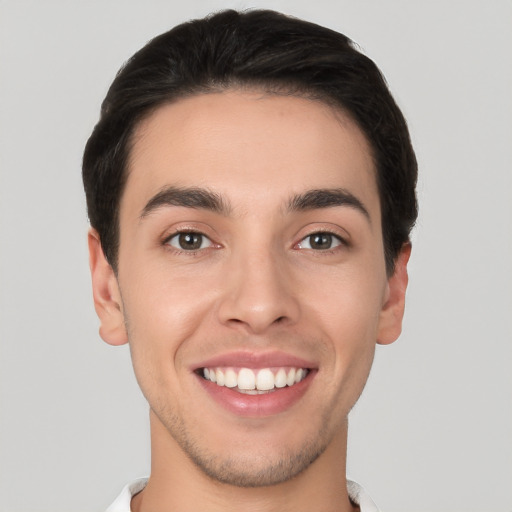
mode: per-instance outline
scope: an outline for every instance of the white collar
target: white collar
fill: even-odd
[[[106,512],[131,512],[130,504],[133,496],[144,489],[149,478],[140,478],[125,486],[121,493],[108,509]],[[350,480],[347,480],[347,487],[349,496],[352,502],[360,507],[360,512],[379,512],[379,510],[373,501],[363,488],[358,484]]]

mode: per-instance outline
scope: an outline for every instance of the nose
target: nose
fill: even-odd
[[[218,312],[221,323],[232,327],[241,328],[252,334],[261,334],[274,327],[294,324],[299,316],[299,305],[294,288],[292,276],[284,257],[277,255],[268,250],[253,254],[242,253],[228,263],[228,268],[225,275],[224,288]]]

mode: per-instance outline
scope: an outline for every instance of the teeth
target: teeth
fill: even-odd
[[[267,390],[267,391],[255,389],[251,390],[242,390],[238,388],[237,387],[237,391],[243,394],[254,395],[267,394],[274,391],[273,389],[271,390]]]
[[[238,387],[243,390],[252,390],[256,388],[256,378],[252,370],[246,368],[242,368],[239,372],[238,377]]]
[[[205,379],[215,383],[220,386],[225,386],[229,388],[236,388],[237,391],[248,394],[259,394],[271,391],[277,388],[283,388],[287,386],[291,386],[300,382],[307,376],[308,370],[303,368],[283,368],[274,369],[266,368],[255,370],[247,368],[242,368],[238,370],[231,368],[203,368],[203,375]]]
[[[284,388],[287,384],[287,376],[286,372],[282,367],[277,373],[275,377],[274,384],[275,382],[275,387],[280,388]]]
[[[216,380],[217,385],[222,386],[224,386],[225,381],[224,374],[220,369],[215,370]]]
[[[295,378],[296,370],[293,368],[288,372],[287,377],[286,383],[288,386],[292,386],[295,382]]]
[[[237,375],[234,370],[230,369],[228,369],[225,373],[225,386],[230,388],[237,387],[238,384]]]
[[[274,380],[274,375],[270,369],[263,369],[258,372],[256,383],[256,388],[259,390],[269,390],[274,388],[275,378]]]

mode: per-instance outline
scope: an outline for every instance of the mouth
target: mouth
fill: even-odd
[[[219,367],[205,367],[199,369],[197,373],[207,381],[211,382],[221,387],[225,387],[239,393],[251,395],[258,395],[271,393],[277,390],[294,386],[301,382],[306,378],[310,371],[308,368],[296,367],[272,367],[256,369],[247,368]]]
[[[253,417],[264,417],[282,413],[299,403],[311,386],[318,369],[314,363],[280,352],[257,354],[244,352],[221,355],[204,362],[193,369],[198,382],[209,397],[217,404],[238,416]]]

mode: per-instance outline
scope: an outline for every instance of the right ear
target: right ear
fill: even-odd
[[[100,321],[100,325],[99,334],[104,341],[112,345],[121,345],[128,342],[128,338],[126,330],[122,308],[122,300],[116,275],[104,255],[99,235],[95,229],[91,228],[88,233],[89,261],[92,280],[93,294],[95,309]]]

